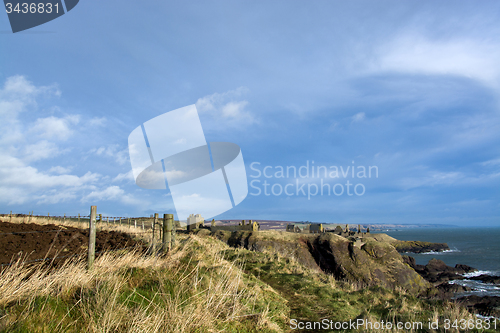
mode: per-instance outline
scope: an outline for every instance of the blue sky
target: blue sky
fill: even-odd
[[[253,187],[244,201],[218,218],[304,220],[347,223],[440,223],[462,225],[500,225],[500,3],[486,0],[478,6],[472,2],[394,1],[196,1],[191,2],[81,1],[72,11],[49,23],[12,35],[6,14],[0,16],[0,211],[7,212],[50,214],[88,214],[90,204],[96,204],[100,213],[118,216],[135,216],[173,212],[173,202],[167,191],[140,189],[133,181],[126,140],[133,128],[165,112],[196,103],[207,141],[232,141],[241,147],[250,185],[252,180],[267,181],[277,189],[290,184],[320,184],[321,178],[258,178],[249,165],[263,167],[315,165],[334,166],[378,166],[378,176],[367,179],[338,178],[323,179],[330,184],[363,183],[364,195],[256,195]]]

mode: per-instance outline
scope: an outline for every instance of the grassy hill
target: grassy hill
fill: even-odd
[[[97,258],[93,271],[86,271],[85,261],[73,260],[56,269],[41,265],[25,266],[21,262],[2,269],[0,276],[0,332],[290,332],[290,319],[301,321],[319,321],[327,318],[333,322],[361,319],[374,321],[409,322],[422,321],[426,326],[429,320],[460,319],[474,319],[467,311],[452,303],[419,298],[414,289],[398,286],[397,278],[407,279],[390,273],[391,267],[406,272],[406,267],[399,266],[400,256],[388,242],[372,243],[364,249],[349,249],[349,244],[338,238],[322,238],[319,243],[295,234],[271,231],[245,234],[235,233],[212,235],[206,229],[194,234],[178,234],[178,243],[168,255],[156,257],[131,251],[104,254]],[[349,273],[343,277],[300,257],[311,244],[333,254],[347,251],[338,263]],[[385,262],[392,263],[381,273],[377,272]],[[387,283],[372,283],[384,279]],[[362,275],[353,274],[358,268]]]

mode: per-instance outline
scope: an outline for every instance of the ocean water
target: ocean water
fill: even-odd
[[[383,232],[399,240],[413,240],[443,243],[447,243],[450,248],[450,251],[419,254],[409,253],[408,255],[414,257],[417,264],[426,265],[430,259],[434,258],[442,260],[449,266],[453,267],[457,264],[465,264],[480,270],[465,277],[484,274],[500,276],[500,227],[494,228],[462,228],[450,227],[448,228],[417,228],[405,229],[394,231]],[[465,295],[474,294],[480,296],[489,295],[500,296],[500,287],[494,285],[466,279],[451,282],[468,286],[476,290]]]

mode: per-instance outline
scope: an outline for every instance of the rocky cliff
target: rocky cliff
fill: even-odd
[[[401,256],[391,243],[369,239],[360,248],[351,240],[331,233],[315,234],[298,234],[272,231],[258,232],[238,232],[218,231],[211,234],[233,247],[242,247],[250,250],[262,252],[267,251],[274,251],[288,257],[292,257],[306,267],[334,275],[338,279],[365,286],[381,286],[386,288],[393,289],[397,286],[415,293],[421,292],[428,288],[429,284],[409,266],[405,264]]]

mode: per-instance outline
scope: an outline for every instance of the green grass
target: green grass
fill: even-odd
[[[288,332],[291,318],[307,321],[319,321],[326,318],[336,321],[364,318],[376,321],[427,321],[431,318],[459,318],[470,315],[462,309],[446,302],[425,301],[401,290],[390,290],[379,287],[362,288],[351,283],[336,280],[331,276],[304,267],[293,258],[270,252],[257,252],[233,248],[207,235],[178,235],[179,242],[169,255],[163,258],[145,257],[135,253],[114,254],[96,259],[94,271],[87,272],[84,262],[73,262],[55,271],[45,271],[40,267],[26,267],[21,264],[12,267],[0,274],[0,332]]]

